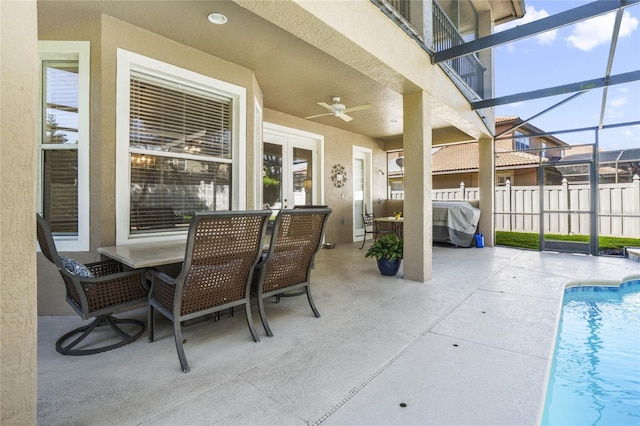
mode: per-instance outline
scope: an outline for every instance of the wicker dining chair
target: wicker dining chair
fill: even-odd
[[[257,281],[257,294],[260,317],[266,333],[269,337],[273,335],[266,318],[264,299],[274,296],[279,296],[291,291],[302,290],[307,296],[308,301],[315,316],[319,318],[320,314],[313,301],[310,289],[310,275],[315,256],[320,247],[328,218],[332,210],[328,208],[311,208],[307,209],[297,209],[281,210],[276,218],[274,231],[269,250],[264,259],[258,266],[259,275]]]
[[[212,314],[244,304],[248,326],[254,341],[258,342],[259,338],[255,330],[251,314],[250,299],[250,291],[254,269],[262,254],[262,240],[271,211],[267,210],[254,211],[215,212],[197,213],[192,218],[189,229],[184,263],[178,276],[174,279],[163,272],[151,271],[152,284],[149,296],[149,326],[148,338],[149,342],[154,342],[154,321],[156,310],[173,322],[173,330],[177,352],[182,370],[186,373],[190,371],[183,345],[182,322]]]
[[[146,269],[123,271],[121,263],[111,260],[82,264],[58,254],[49,224],[41,215],[36,214],[37,224],[37,236],[42,254],[57,267],[66,287],[66,301],[83,320],[94,319],[90,324],[82,326],[65,334],[56,341],[56,351],[62,354],[76,356],[89,355],[114,349],[133,342],[144,333],[145,327],[144,322],[134,319],[115,318],[114,314],[129,310],[146,304],[149,290],[145,278]],[[107,326],[113,331],[116,339],[106,337],[104,333],[94,340],[108,342],[98,347],[87,337]]]

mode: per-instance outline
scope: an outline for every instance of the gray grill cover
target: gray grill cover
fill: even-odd
[[[474,236],[476,232],[480,216],[480,209],[473,207],[470,203],[461,201],[433,201],[433,241],[440,242],[450,243],[457,246],[470,247],[474,245]]]

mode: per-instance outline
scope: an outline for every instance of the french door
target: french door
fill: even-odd
[[[263,139],[262,201],[263,208],[274,210],[274,214],[281,208],[292,208],[297,205],[322,204],[321,181],[321,174],[320,161],[322,140],[295,130],[265,123]]]

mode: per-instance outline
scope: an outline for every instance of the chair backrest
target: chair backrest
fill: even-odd
[[[363,225],[365,228],[369,227],[369,228],[374,226],[375,223],[374,220],[375,217],[373,213],[364,213],[366,214],[362,214],[363,224]]]
[[[36,213],[37,225],[37,237],[41,251],[45,257],[59,268],[62,269],[63,267],[62,261],[57,251],[50,226],[46,220],[41,215]]]
[[[176,292],[180,306],[180,316],[244,299],[248,294],[254,268],[262,253],[262,240],[271,211],[267,210],[259,211],[241,211],[196,213],[191,221],[188,235],[184,265],[177,279],[178,285]]]
[[[37,225],[37,237],[42,254],[57,267],[65,285],[66,291],[66,300],[79,315],[83,316],[87,309],[87,304],[83,303],[83,299],[80,294],[81,293],[76,286],[80,283],[74,283],[74,275],[67,272],[55,245],[50,226],[46,220],[41,215],[36,213]]]
[[[275,223],[274,234],[262,273],[263,287],[263,293],[265,293],[308,281],[313,259],[320,247],[328,218],[332,210],[328,208],[311,208],[303,209],[280,210]]]

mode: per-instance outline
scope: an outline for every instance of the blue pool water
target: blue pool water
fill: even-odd
[[[617,287],[575,287],[567,289],[565,293],[553,362],[551,369],[542,421],[542,425],[564,426],[577,425],[640,425],[640,280],[634,280]]]

